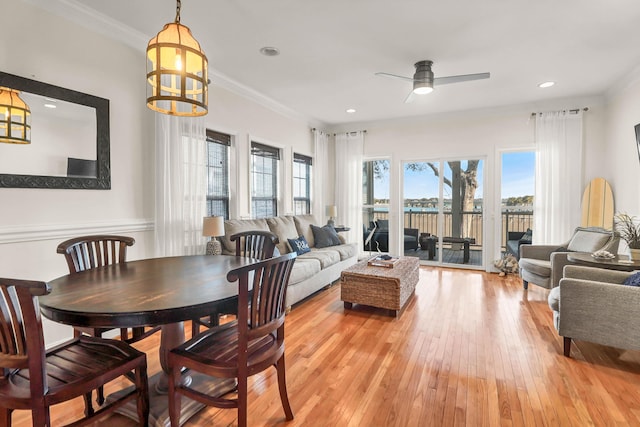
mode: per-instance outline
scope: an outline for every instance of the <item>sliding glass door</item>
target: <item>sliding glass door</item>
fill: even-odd
[[[456,160],[421,162],[407,162],[403,164],[404,174],[404,255],[409,256],[417,256],[425,263],[461,265],[482,268],[483,261],[483,161],[479,159]],[[418,236],[417,249],[410,245],[411,236]]]

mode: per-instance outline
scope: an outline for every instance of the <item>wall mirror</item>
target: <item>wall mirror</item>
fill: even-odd
[[[20,96],[27,104],[31,111],[31,144],[13,144],[0,142],[0,187],[28,188],[75,189],[110,189],[110,153],[109,100],[91,95],[33,80],[6,73],[0,71],[0,86],[20,91]]]

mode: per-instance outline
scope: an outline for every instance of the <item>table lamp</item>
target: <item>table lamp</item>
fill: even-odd
[[[334,205],[329,205],[327,206],[326,207],[326,214],[329,218],[327,224],[328,225],[335,227],[335,218],[337,215],[337,207]]]
[[[220,216],[215,216],[211,217],[203,217],[203,236],[208,236],[212,238],[207,242],[206,251],[206,255],[220,255],[222,252],[222,247],[220,242],[216,238],[225,234],[224,227],[224,217]]]

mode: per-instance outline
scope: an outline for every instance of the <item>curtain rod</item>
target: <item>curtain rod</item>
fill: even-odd
[[[356,131],[353,131],[349,132],[345,132],[346,134],[358,132]],[[316,128],[311,128],[311,132],[312,130],[313,132],[317,130]],[[360,132],[367,133],[367,129],[363,130]],[[334,133],[333,136],[335,136],[338,134]]]
[[[585,107],[581,109],[577,109],[561,110],[562,111],[568,111],[568,112],[576,114],[577,113],[581,110],[586,112],[587,111],[590,109],[587,107]],[[537,112],[532,112],[531,115],[532,118],[538,114],[540,114],[543,112],[535,113]]]

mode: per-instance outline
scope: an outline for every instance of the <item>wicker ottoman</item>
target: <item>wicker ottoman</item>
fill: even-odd
[[[413,294],[419,278],[419,259],[415,257],[401,257],[392,268],[368,266],[368,260],[362,261],[343,271],[341,275],[341,299],[344,303],[345,309],[351,309],[353,304],[361,304],[389,310],[393,316],[398,317],[409,299]]]

